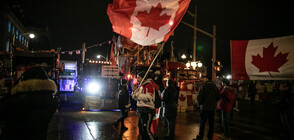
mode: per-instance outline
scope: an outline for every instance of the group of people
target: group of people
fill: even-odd
[[[156,94],[155,90],[159,90],[161,92],[162,108],[162,119],[165,123],[168,129],[168,134],[163,138],[171,140],[174,139],[175,129],[175,122],[177,114],[177,110],[178,90],[175,85],[173,81],[169,79],[166,83],[166,87],[161,90],[157,83],[152,78],[149,74],[144,71],[137,73],[137,79],[138,83],[142,83],[140,87],[133,86],[131,97],[137,101],[137,114],[139,118],[138,123],[139,132],[142,140],[151,140],[155,139],[155,135],[150,130],[151,124],[155,115],[156,110],[154,100],[155,102],[155,94]],[[207,139],[212,140],[213,136],[214,126],[214,115],[216,109],[220,110],[221,121],[223,125],[224,129],[224,134],[223,139],[230,139],[230,127],[231,113],[236,97],[236,89],[230,85],[230,82],[227,78],[222,80],[223,86],[220,90],[211,80],[206,81],[201,87],[197,96],[197,101],[200,106],[200,124],[199,133],[196,138],[196,140],[203,140],[206,121],[208,121],[209,126],[209,130],[207,134]],[[129,98],[129,94],[127,88],[127,82],[124,78],[122,81],[119,96],[119,107],[121,110],[121,117],[114,124],[116,128],[121,121],[121,132],[125,132],[128,128],[124,124],[124,120],[128,115],[128,108],[130,107]]]
[[[216,109],[220,110],[221,115],[221,119],[224,129],[224,135],[222,139],[226,140],[230,139],[230,129],[231,111],[232,111],[236,96],[235,93],[236,93],[236,89],[230,85],[230,81],[228,79],[224,79],[222,80],[223,86],[221,89],[218,89],[214,82],[212,82],[210,78],[209,80],[204,83],[201,87],[197,96],[197,101],[200,106],[200,124],[199,133],[195,139],[196,140],[203,140],[204,138],[204,133],[206,121],[208,121],[209,126],[209,130],[207,134],[207,139],[212,140],[214,131],[214,119],[215,111]]]
[[[154,132],[152,133],[150,129],[153,121],[156,114],[156,110],[155,101],[155,94],[160,94],[159,97],[162,102],[162,117],[168,129],[167,135],[163,138],[170,140],[174,139],[175,123],[176,118],[177,114],[177,104],[176,104],[178,97],[178,93],[175,85],[172,80],[168,79],[165,88],[162,83],[158,82],[163,80],[155,76],[151,77],[152,76],[144,71],[142,71],[137,74],[137,79],[138,83],[142,83],[140,87],[133,85],[132,92],[132,98],[137,101],[137,107],[138,123],[139,133],[142,140],[152,140],[156,139]],[[128,128],[124,124],[124,120],[127,116],[128,108],[130,107],[129,100],[129,94],[127,90],[126,80],[122,78],[121,89],[119,95],[119,107],[121,110],[121,117],[114,124],[117,129],[119,123],[121,123],[121,132],[125,132]]]

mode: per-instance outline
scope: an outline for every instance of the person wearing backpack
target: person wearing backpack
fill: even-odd
[[[165,139],[169,140],[173,140],[174,139],[175,131],[175,122],[177,114],[177,106],[176,102],[178,99],[177,95],[176,97],[177,91],[174,85],[175,85],[173,81],[170,79],[168,79],[166,83],[167,86],[162,93],[163,111],[163,118],[166,120],[167,124],[168,132],[166,137],[165,135]]]
[[[153,85],[149,74],[146,75],[146,80],[142,81],[144,76],[145,76],[146,72],[144,71],[142,71],[138,73],[137,76],[138,83],[140,83],[142,82],[142,85],[140,87],[136,88],[136,86],[133,86],[133,90],[132,97],[133,99],[137,100],[137,114],[139,118],[138,121],[139,132],[141,137],[141,140],[154,140],[154,137],[150,130],[151,125],[153,118],[155,115],[155,106],[154,102],[155,98],[155,93]]]

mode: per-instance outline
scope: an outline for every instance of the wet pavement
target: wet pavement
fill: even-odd
[[[123,133],[122,133],[111,124],[120,117],[120,112],[112,111],[100,111],[96,112],[86,111],[81,111],[78,101],[67,101],[62,103],[60,111],[54,115],[51,121],[50,127],[49,127],[47,139],[50,140],[117,140],[121,139],[124,140],[135,140],[139,139],[139,132],[137,126],[138,118],[135,111],[130,111],[128,118],[125,120],[125,124],[129,129]],[[234,112],[233,122],[231,122],[231,140],[277,140],[281,139],[282,128],[280,123],[277,105],[269,103],[257,102],[254,109],[252,109],[249,101],[245,100],[239,100],[239,106],[240,112]],[[199,126],[199,111],[193,112],[178,112],[176,123],[175,138],[177,140],[192,140],[198,134]],[[224,131],[219,121],[218,115],[216,112],[215,119],[215,132],[213,140],[220,140]],[[156,134],[159,140],[163,139],[163,137],[166,132],[160,121],[158,131]]]

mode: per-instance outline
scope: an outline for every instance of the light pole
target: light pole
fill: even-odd
[[[195,14],[192,13],[188,11],[186,12],[189,14],[193,17],[194,17],[194,26],[189,24],[189,23],[182,21],[180,22],[188,26],[193,29],[194,29],[194,42],[193,55],[193,60],[196,59],[196,34],[195,32],[198,31],[212,38],[213,40],[212,61],[212,81],[215,81],[216,77],[216,74],[214,68],[214,63],[216,59],[216,27],[217,26],[213,25],[213,34],[207,32],[201,29],[196,27],[196,16],[197,18],[196,9],[197,8],[195,5]]]

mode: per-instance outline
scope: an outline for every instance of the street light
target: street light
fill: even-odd
[[[185,54],[184,53],[181,57],[182,59],[186,59],[187,58]]]
[[[33,33],[29,34],[30,39],[31,38],[35,38],[35,34],[31,34]],[[23,35],[25,35],[24,33]]]
[[[102,55],[97,55],[97,58],[100,59],[101,57],[105,59],[107,62],[108,60],[108,59]]]

